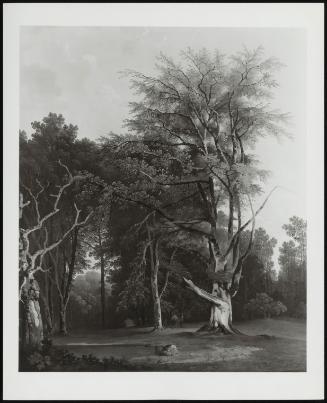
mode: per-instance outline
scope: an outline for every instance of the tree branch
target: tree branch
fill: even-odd
[[[228,309],[229,307],[228,303],[221,299],[211,294],[196,286],[192,281],[185,278],[183,278],[189,289],[190,289],[194,292],[201,297],[214,304],[220,307],[223,307]]]

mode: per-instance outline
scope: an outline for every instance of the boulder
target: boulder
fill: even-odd
[[[163,346],[157,346],[156,348],[156,352],[158,355],[165,356],[172,356],[178,354],[178,350],[176,345],[170,344]]]

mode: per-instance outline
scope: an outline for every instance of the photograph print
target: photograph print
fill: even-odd
[[[306,343],[307,296],[306,135],[306,31],[301,28],[272,28],[21,26],[19,36],[19,97],[19,372],[170,372],[305,372],[307,368]]]

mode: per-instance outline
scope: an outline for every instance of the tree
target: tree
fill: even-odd
[[[20,289],[20,300],[23,305],[23,346],[40,345],[43,338],[43,325],[39,302],[39,286],[35,278],[35,274],[39,271],[44,271],[43,264],[43,260],[45,256],[60,245],[69,235],[73,231],[86,222],[90,214],[85,217],[84,220],[80,220],[81,211],[75,203],[76,216],[73,222],[56,241],[49,243],[48,236],[48,231],[46,225],[50,218],[56,215],[60,210],[59,203],[66,188],[70,187],[73,183],[84,178],[83,176],[73,176],[66,165],[62,164],[59,160],[59,165],[66,170],[68,177],[67,183],[60,186],[57,194],[51,194],[47,197],[54,197],[54,202],[52,208],[49,212],[43,215],[41,214],[40,197],[45,193],[45,187],[38,181],[39,191],[36,193],[22,183],[19,206],[20,210],[20,218],[23,222],[23,210],[30,205],[33,206],[33,213],[34,223],[28,227],[20,227],[20,254],[19,265],[21,282]],[[32,249],[32,239],[38,233],[41,238],[42,236],[41,247]],[[30,200],[24,201],[23,191],[28,194]],[[40,235],[43,231],[44,235]]]
[[[20,179],[22,184],[29,189],[35,188],[37,182],[44,185],[46,191],[41,194],[41,213],[52,209],[51,194],[57,192],[56,184],[62,182],[62,168],[57,161],[62,161],[63,165],[75,176],[83,177],[83,181],[76,181],[66,188],[60,199],[60,211],[48,219],[44,225],[51,243],[63,236],[67,228],[73,224],[76,212],[76,204],[86,214],[95,207],[103,186],[96,175],[100,172],[99,159],[97,158],[98,148],[96,144],[87,139],[77,140],[77,126],[67,125],[62,115],[51,113],[40,122],[33,122],[32,127],[34,131],[29,139],[22,131],[20,135]],[[43,265],[46,269],[36,273],[36,279],[40,287],[41,310],[45,319],[45,331],[50,335],[55,325],[55,316],[54,303],[58,305],[59,327],[62,333],[67,333],[65,316],[72,284],[76,271],[76,266],[83,266],[85,259],[80,243],[80,227],[73,230],[61,243],[59,249],[52,250],[44,256]],[[24,225],[28,226],[32,225],[35,212],[31,211],[25,211],[24,218]],[[41,248],[42,239],[34,234],[31,239],[32,247]]]
[[[294,240],[297,244],[297,254],[300,265],[305,264],[306,260],[306,248],[307,238],[306,234],[307,228],[307,224],[305,220],[296,216],[292,216],[289,220],[289,224],[284,224],[282,228],[285,230],[287,235]]]
[[[271,238],[265,230],[266,229],[260,228],[256,229],[253,236],[253,244],[251,250],[243,264],[243,269],[242,278],[240,284],[239,291],[233,301],[234,318],[239,319],[244,318],[244,306],[250,299],[254,299],[257,293],[265,293],[273,296],[276,288],[277,282],[276,273],[274,269],[274,263],[272,259],[277,242],[275,238]],[[251,231],[244,231],[241,238],[240,247],[241,251],[246,250],[251,235]]]
[[[106,275],[108,271],[108,267],[110,264],[111,253],[110,246],[110,238],[111,238],[109,229],[110,213],[110,203],[107,199],[107,205],[100,205],[93,216],[88,225],[83,232],[82,237],[82,242],[90,251],[90,255],[99,261],[96,267],[100,266],[100,289],[101,311],[102,311],[101,320],[102,328],[106,328],[106,298],[105,287]]]
[[[209,327],[224,332],[233,333],[231,298],[237,294],[244,261],[251,249],[256,216],[266,204],[267,198],[255,212],[252,207],[251,199],[261,192],[260,181],[264,179],[267,173],[257,167],[257,160],[248,152],[260,136],[271,135],[279,136],[284,133],[282,125],[287,119],[286,115],[270,109],[266,101],[272,94],[272,89],[278,85],[273,77],[273,71],[281,65],[274,58],[262,59],[262,48],[251,52],[245,49],[227,61],[217,52],[212,58],[205,49],[196,54],[190,49],[182,53],[184,66],[175,63],[170,59],[162,55],[159,60],[157,77],[150,77],[137,72],[127,72],[137,93],[143,97],[141,101],[131,103],[132,117],[125,122],[134,135],[125,137],[117,146],[130,153],[130,163],[138,159],[137,181],[142,175],[158,193],[181,187],[184,191],[184,196],[193,199],[196,209],[181,209],[173,211],[162,204],[154,203],[152,199],[125,195],[125,199],[143,205],[150,211],[154,210],[168,223],[181,230],[196,234],[206,239],[209,258],[208,268],[213,290],[209,293],[195,285],[190,279],[184,279],[187,286],[197,294],[212,304]],[[251,224],[251,236],[245,252],[241,255],[239,246],[241,234]],[[219,226],[218,211],[227,211],[228,219],[227,235],[222,236]],[[242,214],[247,202],[250,206],[253,216],[244,222]]]
[[[262,264],[263,264],[265,281],[264,287],[264,291],[268,294],[272,294],[272,284],[275,279],[274,263],[272,259],[274,253],[274,249],[277,244],[277,240],[274,238],[270,238],[270,237],[264,228],[259,228],[255,230],[252,249],[250,253],[252,255],[256,255]],[[245,238],[251,235],[249,234],[243,233]]]
[[[280,253],[279,257],[280,271],[278,276],[278,280],[280,287],[280,298],[284,301],[288,308],[291,315],[301,316],[305,316],[306,294],[306,228],[307,226],[306,221],[298,217],[294,216],[289,219],[289,224],[283,225],[283,228],[291,239],[287,242],[283,242],[282,247],[279,249]]]

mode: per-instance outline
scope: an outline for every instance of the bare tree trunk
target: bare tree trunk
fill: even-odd
[[[53,332],[54,324],[54,315],[53,298],[53,289],[52,291],[53,284],[51,278],[49,277],[50,280],[48,292],[48,300],[49,314],[51,319],[52,325],[52,330]]]
[[[51,281],[49,285],[49,276],[48,272],[44,272],[44,283],[45,281],[44,293],[41,293],[42,297],[43,306],[45,323],[45,330],[46,336],[48,336],[52,334],[53,328],[53,321],[51,313],[51,306],[50,308],[51,301],[50,303],[51,293],[50,289],[51,287]]]
[[[101,296],[102,322],[102,328],[105,329],[105,268],[103,254],[101,254]]]
[[[151,288],[153,300],[154,318],[154,330],[162,330],[163,328],[162,323],[161,306],[159,293],[158,288],[158,273],[159,269],[158,246],[158,242],[156,239],[154,247],[150,244],[150,250],[151,272]]]
[[[42,298],[44,310],[45,325],[46,335],[49,336],[52,334],[53,328],[53,324],[49,305],[46,297],[44,297]]]
[[[64,259],[64,268],[61,287],[61,291],[59,311],[59,328],[62,335],[68,335],[67,328],[66,313],[68,301],[70,296],[75,266],[76,252],[77,248],[78,232],[79,228],[75,228],[73,235],[72,242],[71,258],[68,266],[68,270],[67,281],[65,282],[66,273],[65,256]]]
[[[61,300],[59,307],[59,324],[60,334],[65,335],[69,334],[68,333],[67,331],[66,312],[66,307],[67,307]]]
[[[152,273],[151,276],[151,287],[153,299],[154,315],[154,329],[158,329],[159,330],[163,329],[162,323],[161,306],[159,294],[158,289],[158,284],[157,273]]]

